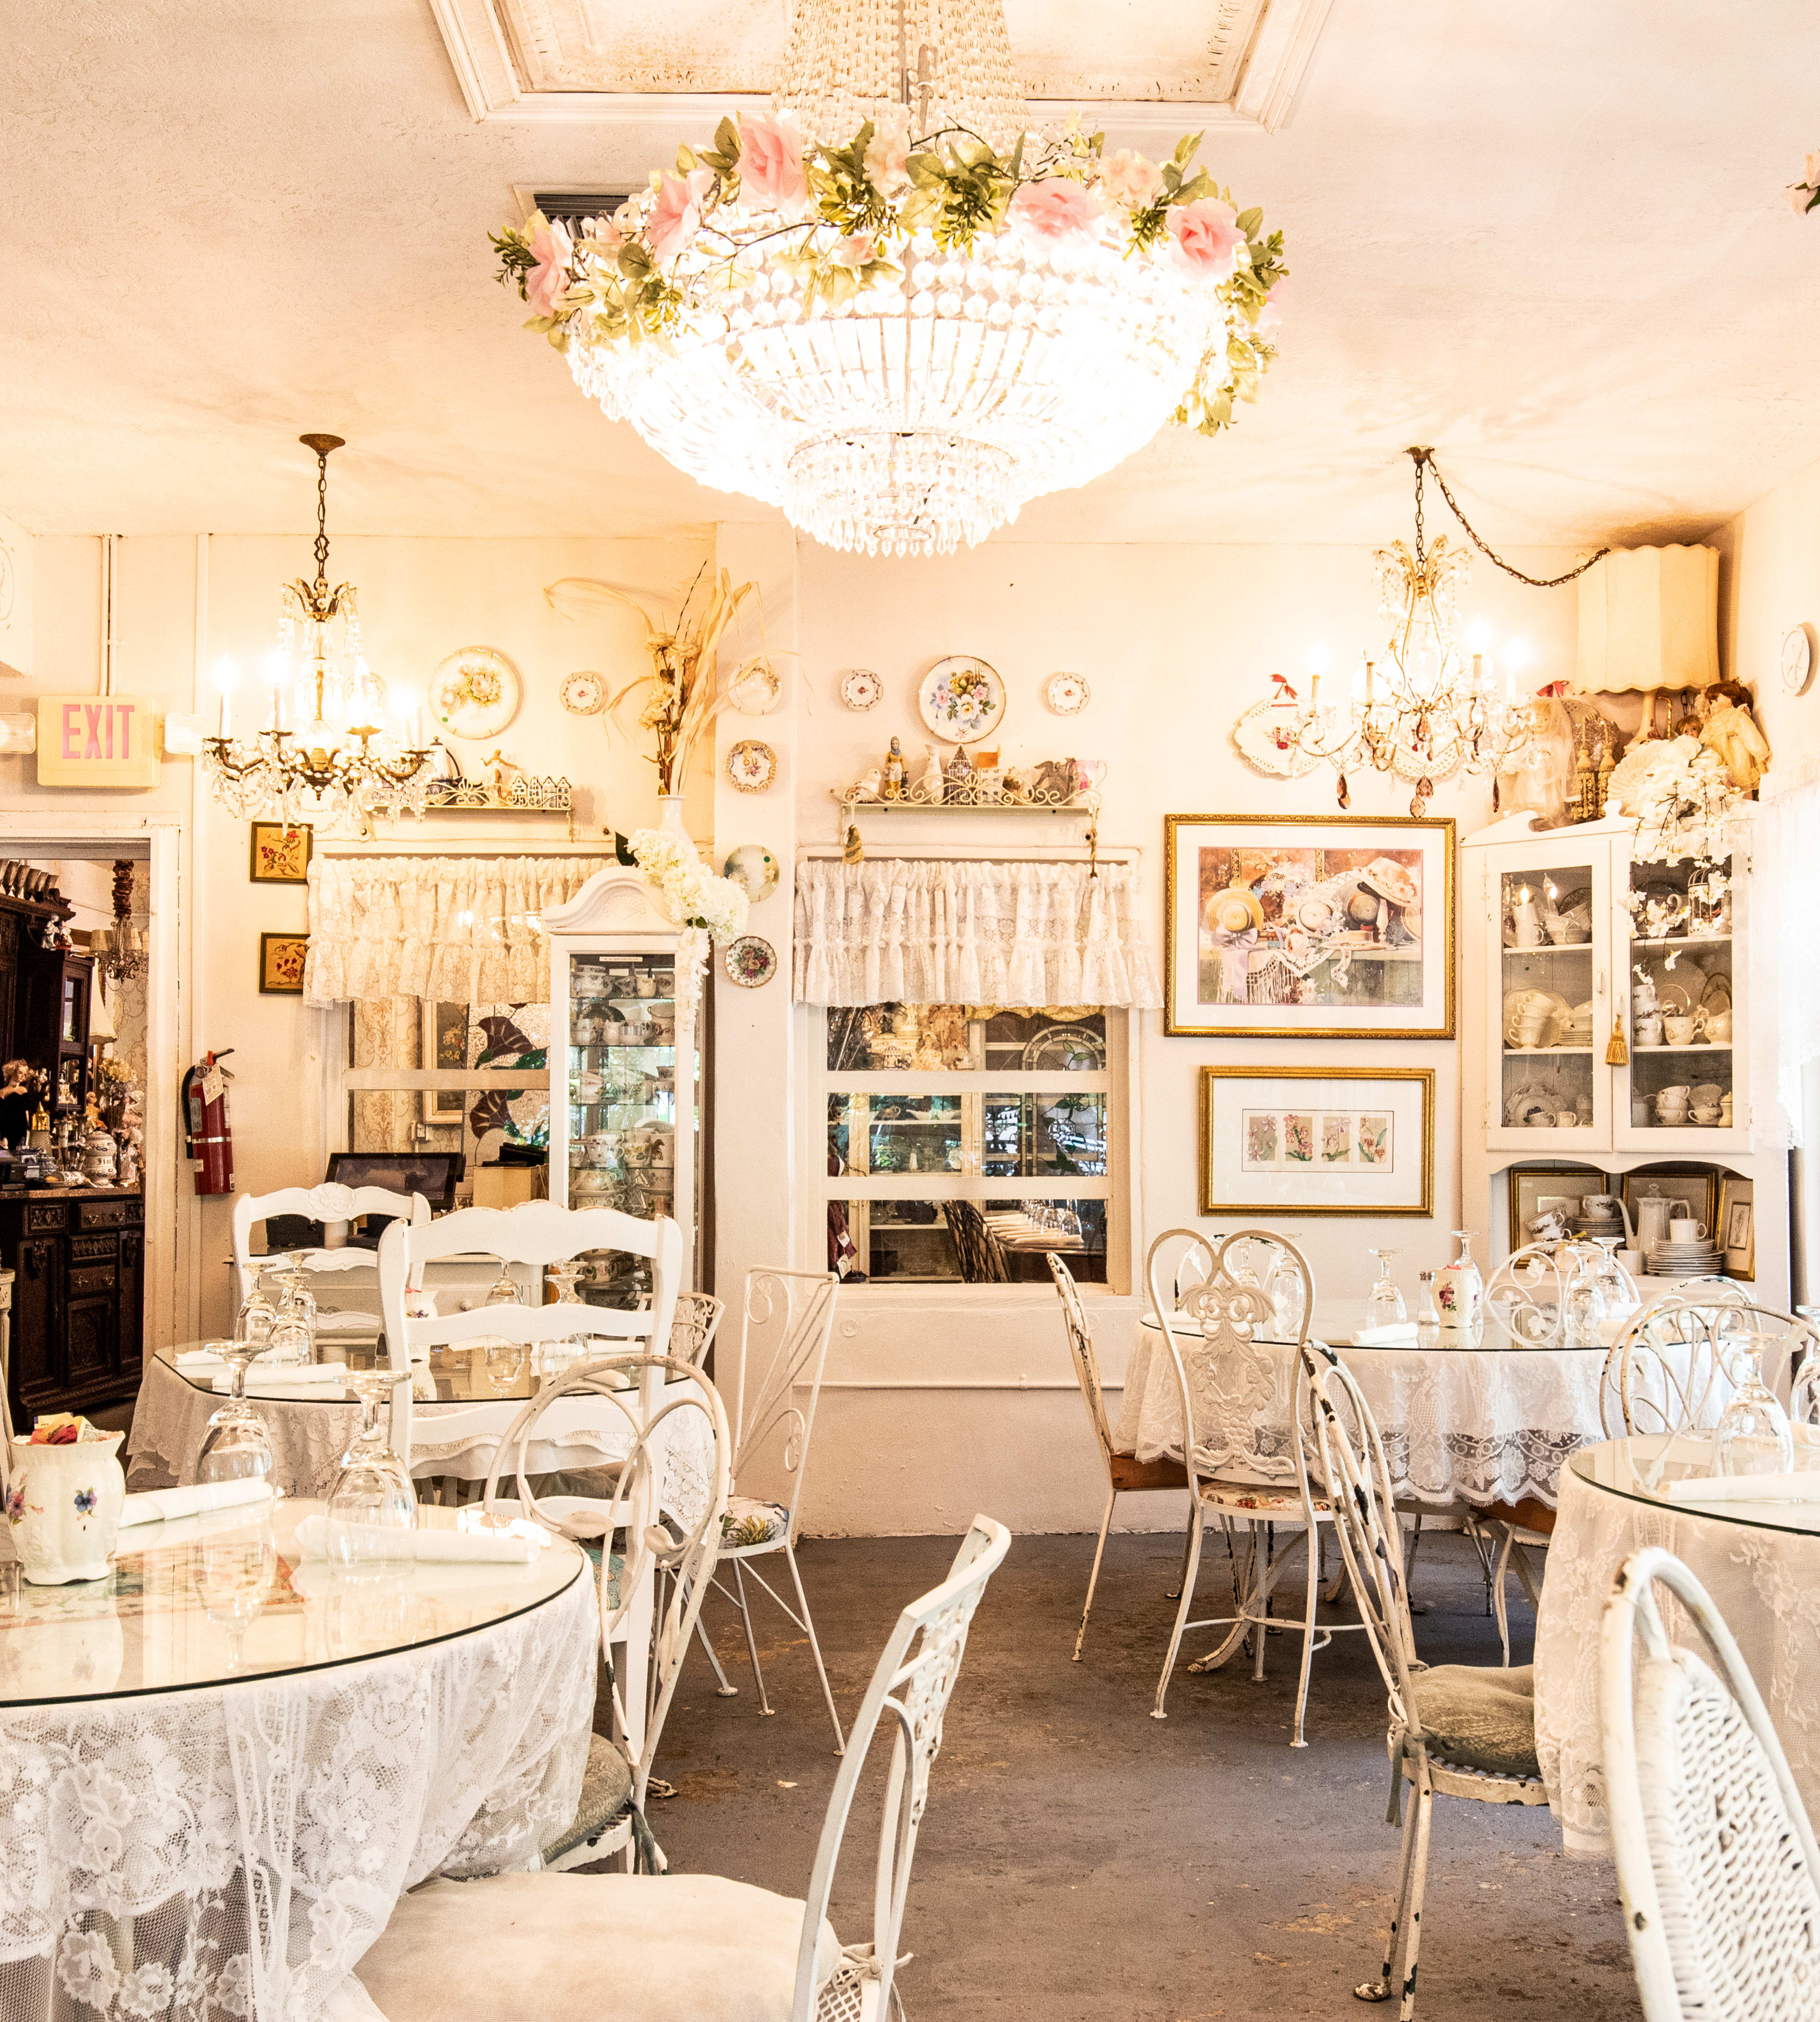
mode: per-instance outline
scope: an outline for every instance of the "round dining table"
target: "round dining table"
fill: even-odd
[[[1707,1589],[1735,1638],[1766,1703],[1810,1815],[1820,1817],[1820,1706],[1813,1685],[1820,1672],[1820,1502],[1678,1501],[1677,1484],[1710,1475],[1712,1436],[1704,1432],[1643,1436],[1593,1445],[1572,1456],[1566,1468],[1537,1625],[1534,1657],[1536,1738],[1543,1775],[1568,1853],[1609,1858],[1611,1846],[1600,1743],[1599,1653],[1601,1619],[1618,1571],[1628,1557],[1649,1546],[1663,1546],[1686,1563]],[[1657,1589],[1668,1635],[1705,1655],[1704,1641],[1667,1590]],[[1797,1427],[1797,1467],[1820,1469],[1820,1447],[1809,1428]]]
[[[1343,1314],[1316,1308],[1315,1330],[1357,1378],[1380,1429],[1398,1505],[1441,1509],[1467,1506],[1544,1525],[1555,1506],[1563,1462],[1580,1447],[1605,1438],[1599,1396],[1607,1349],[1518,1349],[1489,1327],[1478,1341],[1431,1349],[1361,1342]],[[1199,1381],[1191,1354],[1186,1356],[1196,1403],[1197,1442],[1222,1473],[1221,1453],[1269,1446],[1272,1427],[1286,1456],[1296,1378],[1295,1352],[1288,1345],[1261,1344],[1275,1364],[1275,1392],[1255,1402],[1219,1381]],[[1137,1326],[1114,1436],[1115,1447],[1142,1460],[1182,1458],[1182,1412],[1177,1381],[1157,1323],[1147,1316]]]
[[[576,1813],[589,1745],[597,1681],[598,1605],[586,1556],[567,1539],[552,1538],[527,1563],[418,1562],[377,1579],[303,1555],[298,1526],[320,1506],[291,1498],[125,1528],[106,1579],[57,1587],[28,1584],[16,1562],[0,1563],[0,2013],[132,2022],[281,2022],[373,2013],[350,1973],[404,1892],[432,1874],[465,1877],[525,1867]],[[427,1511],[424,1523],[454,1526],[454,1512]]]

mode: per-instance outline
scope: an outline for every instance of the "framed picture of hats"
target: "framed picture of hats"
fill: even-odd
[[[1434,1210],[1434,1071],[1431,1069],[1211,1066],[1201,1069],[1201,1210],[1204,1216],[1294,1214],[1307,1215],[1431,1216]]]
[[[1718,1217],[1714,1235],[1723,1254],[1724,1271],[1728,1276],[1743,1280],[1754,1280],[1754,1181],[1726,1173],[1720,1177]]]
[[[1219,814],[1165,816],[1165,1031],[1174,1035],[1434,1039],[1453,1037],[1455,1021],[1455,825],[1450,819],[1283,817]]]

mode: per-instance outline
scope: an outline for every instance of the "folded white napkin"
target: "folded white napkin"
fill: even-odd
[[[271,1485],[263,1480],[249,1479],[209,1484],[199,1484],[158,1491],[136,1492],[125,1496],[119,1521],[122,1527],[177,1518],[274,1498]]]
[[[1352,1337],[1354,1345],[1396,1346],[1415,1346],[1418,1339],[1415,1323],[1406,1322],[1364,1327],[1355,1330]]]
[[[265,1364],[256,1362],[249,1369],[245,1394],[250,1396],[290,1395],[344,1384],[347,1364],[339,1362],[291,1365]],[[225,1372],[213,1378],[210,1388],[216,1392],[226,1394],[232,1391],[232,1372]]]
[[[1670,1499],[1696,1504],[1745,1502],[1820,1503],[1820,1471],[1798,1473],[1768,1473],[1756,1475],[1693,1477],[1666,1485],[1665,1491]]]
[[[523,1531],[502,1531],[457,1530],[439,1527],[418,1527],[407,1534],[411,1556],[419,1563],[458,1562],[527,1564],[535,1559],[546,1542],[541,1533],[532,1535],[528,1526]],[[326,1516],[312,1516],[298,1524],[293,1539],[298,1553],[306,1560],[328,1557]]]
[[[280,1374],[287,1380],[339,1381],[345,1371],[345,1363],[286,1363],[269,1362],[257,1357],[249,1366],[250,1378]],[[178,1354],[174,1359],[174,1365],[187,1376],[230,1373],[227,1360],[212,1350],[193,1350]]]

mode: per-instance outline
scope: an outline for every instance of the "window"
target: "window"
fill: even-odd
[[[824,1079],[818,1104],[826,1134],[825,1212],[828,1263],[850,1285],[1048,1283],[1047,1251],[1062,1253],[1078,1279],[1104,1283],[1123,1279],[1123,1228],[1115,1184],[1115,1148],[1122,1126],[1115,1097],[1124,1048],[1124,1015],[1093,1006],[1021,1008],[889,1004],[827,1010]]]

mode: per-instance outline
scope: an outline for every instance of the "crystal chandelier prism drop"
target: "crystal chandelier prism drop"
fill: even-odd
[[[771,502],[818,542],[872,554],[945,553],[983,538],[1038,495],[1086,483],[1124,461],[1172,418],[1221,428],[1271,360],[1270,290],[1284,273],[1281,241],[1193,166],[1192,141],[1164,166],[1105,151],[1098,135],[1035,133],[1016,82],[1000,0],[799,0],[773,113],[723,121],[712,144],[689,149],[612,219],[585,220],[576,236],[538,216],[494,243],[583,392],[704,484]]]

